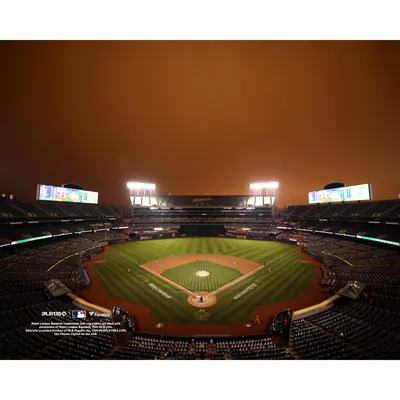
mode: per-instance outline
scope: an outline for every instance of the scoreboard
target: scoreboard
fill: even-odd
[[[326,203],[348,201],[354,201],[371,200],[371,192],[369,184],[363,184],[361,185],[349,186],[332,189],[328,189],[310,192],[308,194],[308,204],[322,203]]]
[[[98,204],[98,192],[62,187],[59,187],[48,185],[39,184],[37,187],[37,200],[47,201],[68,202],[81,203],[94,204]]]

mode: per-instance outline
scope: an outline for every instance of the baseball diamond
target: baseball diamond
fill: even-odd
[[[320,290],[318,283],[320,276],[316,264],[292,246],[276,242],[252,241],[225,238],[197,237],[133,242],[111,246],[105,254],[100,255],[99,259],[106,262],[99,263],[93,260],[88,262],[87,269],[92,281],[92,286],[81,293],[86,299],[107,308],[117,301],[137,316],[140,329],[154,333],[156,324],[160,322],[164,324],[163,330],[170,325],[191,326],[194,332],[200,325],[208,325],[214,329],[218,325],[238,324],[252,318],[255,312],[261,312],[265,321],[275,309],[288,300],[292,300],[292,305],[301,308],[315,304]],[[199,319],[195,307],[207,308],[207,318]],[[200,277],[195,274],[200,271],[209,272],[208,276]],[[204,304],[199,303],[199,293],[204,294]],[[150,285],[157,287],[159,292],[151,288]],[[127,273],[127,266],[132,271]],[[311,263],[303,263],[307,259]]]
[[[182,285],[183,286],[192,291],[204,291],[211,292],[236,279],[243,275],[238,269],[218,264],[205,260],[199,260],[168,269],[163,272],[162,275],[171,280]],[[204,279],[199,279],[198,277],[202,277]],[[207,273],[206,277],[203,273]]]

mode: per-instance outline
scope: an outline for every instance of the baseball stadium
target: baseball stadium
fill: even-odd
[[[251,183],[247,195],[159,195],[153,183],[129,182],[126,189],[127,206],[99,205],[97,192],[90,192],[77,185],[38,185],[35,203],[19,202],[4,195],[0,200],[0,357],[4,359],[194,359],[230,360],[245,359],[294,360],[303,359],[400,359],[400,200],[372,200],[371,186],[367,184],[346,187],[342,184],[327,185],[323,190],[308,193],[308,204],[279,209],[275,204],[279,191],[279,182]]]

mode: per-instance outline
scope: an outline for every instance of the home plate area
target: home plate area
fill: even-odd
[[[188,297],[188,301],[192,306],[200,308],[210,307],[216,303],[216,295],[212,294],[209,292],[205,292],[201,291],[203,292],[194,292],[195,296],[190,296]]]

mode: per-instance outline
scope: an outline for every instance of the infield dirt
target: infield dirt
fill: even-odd
[[[195,254],[179,255],[158,259],[148,262],[144,266],[159,274],[168,269],[195,261],[203,260],[212,262],[234,268],[246,275],[256,269],[261,265],[253,261],[231,256],[211,254]]]

